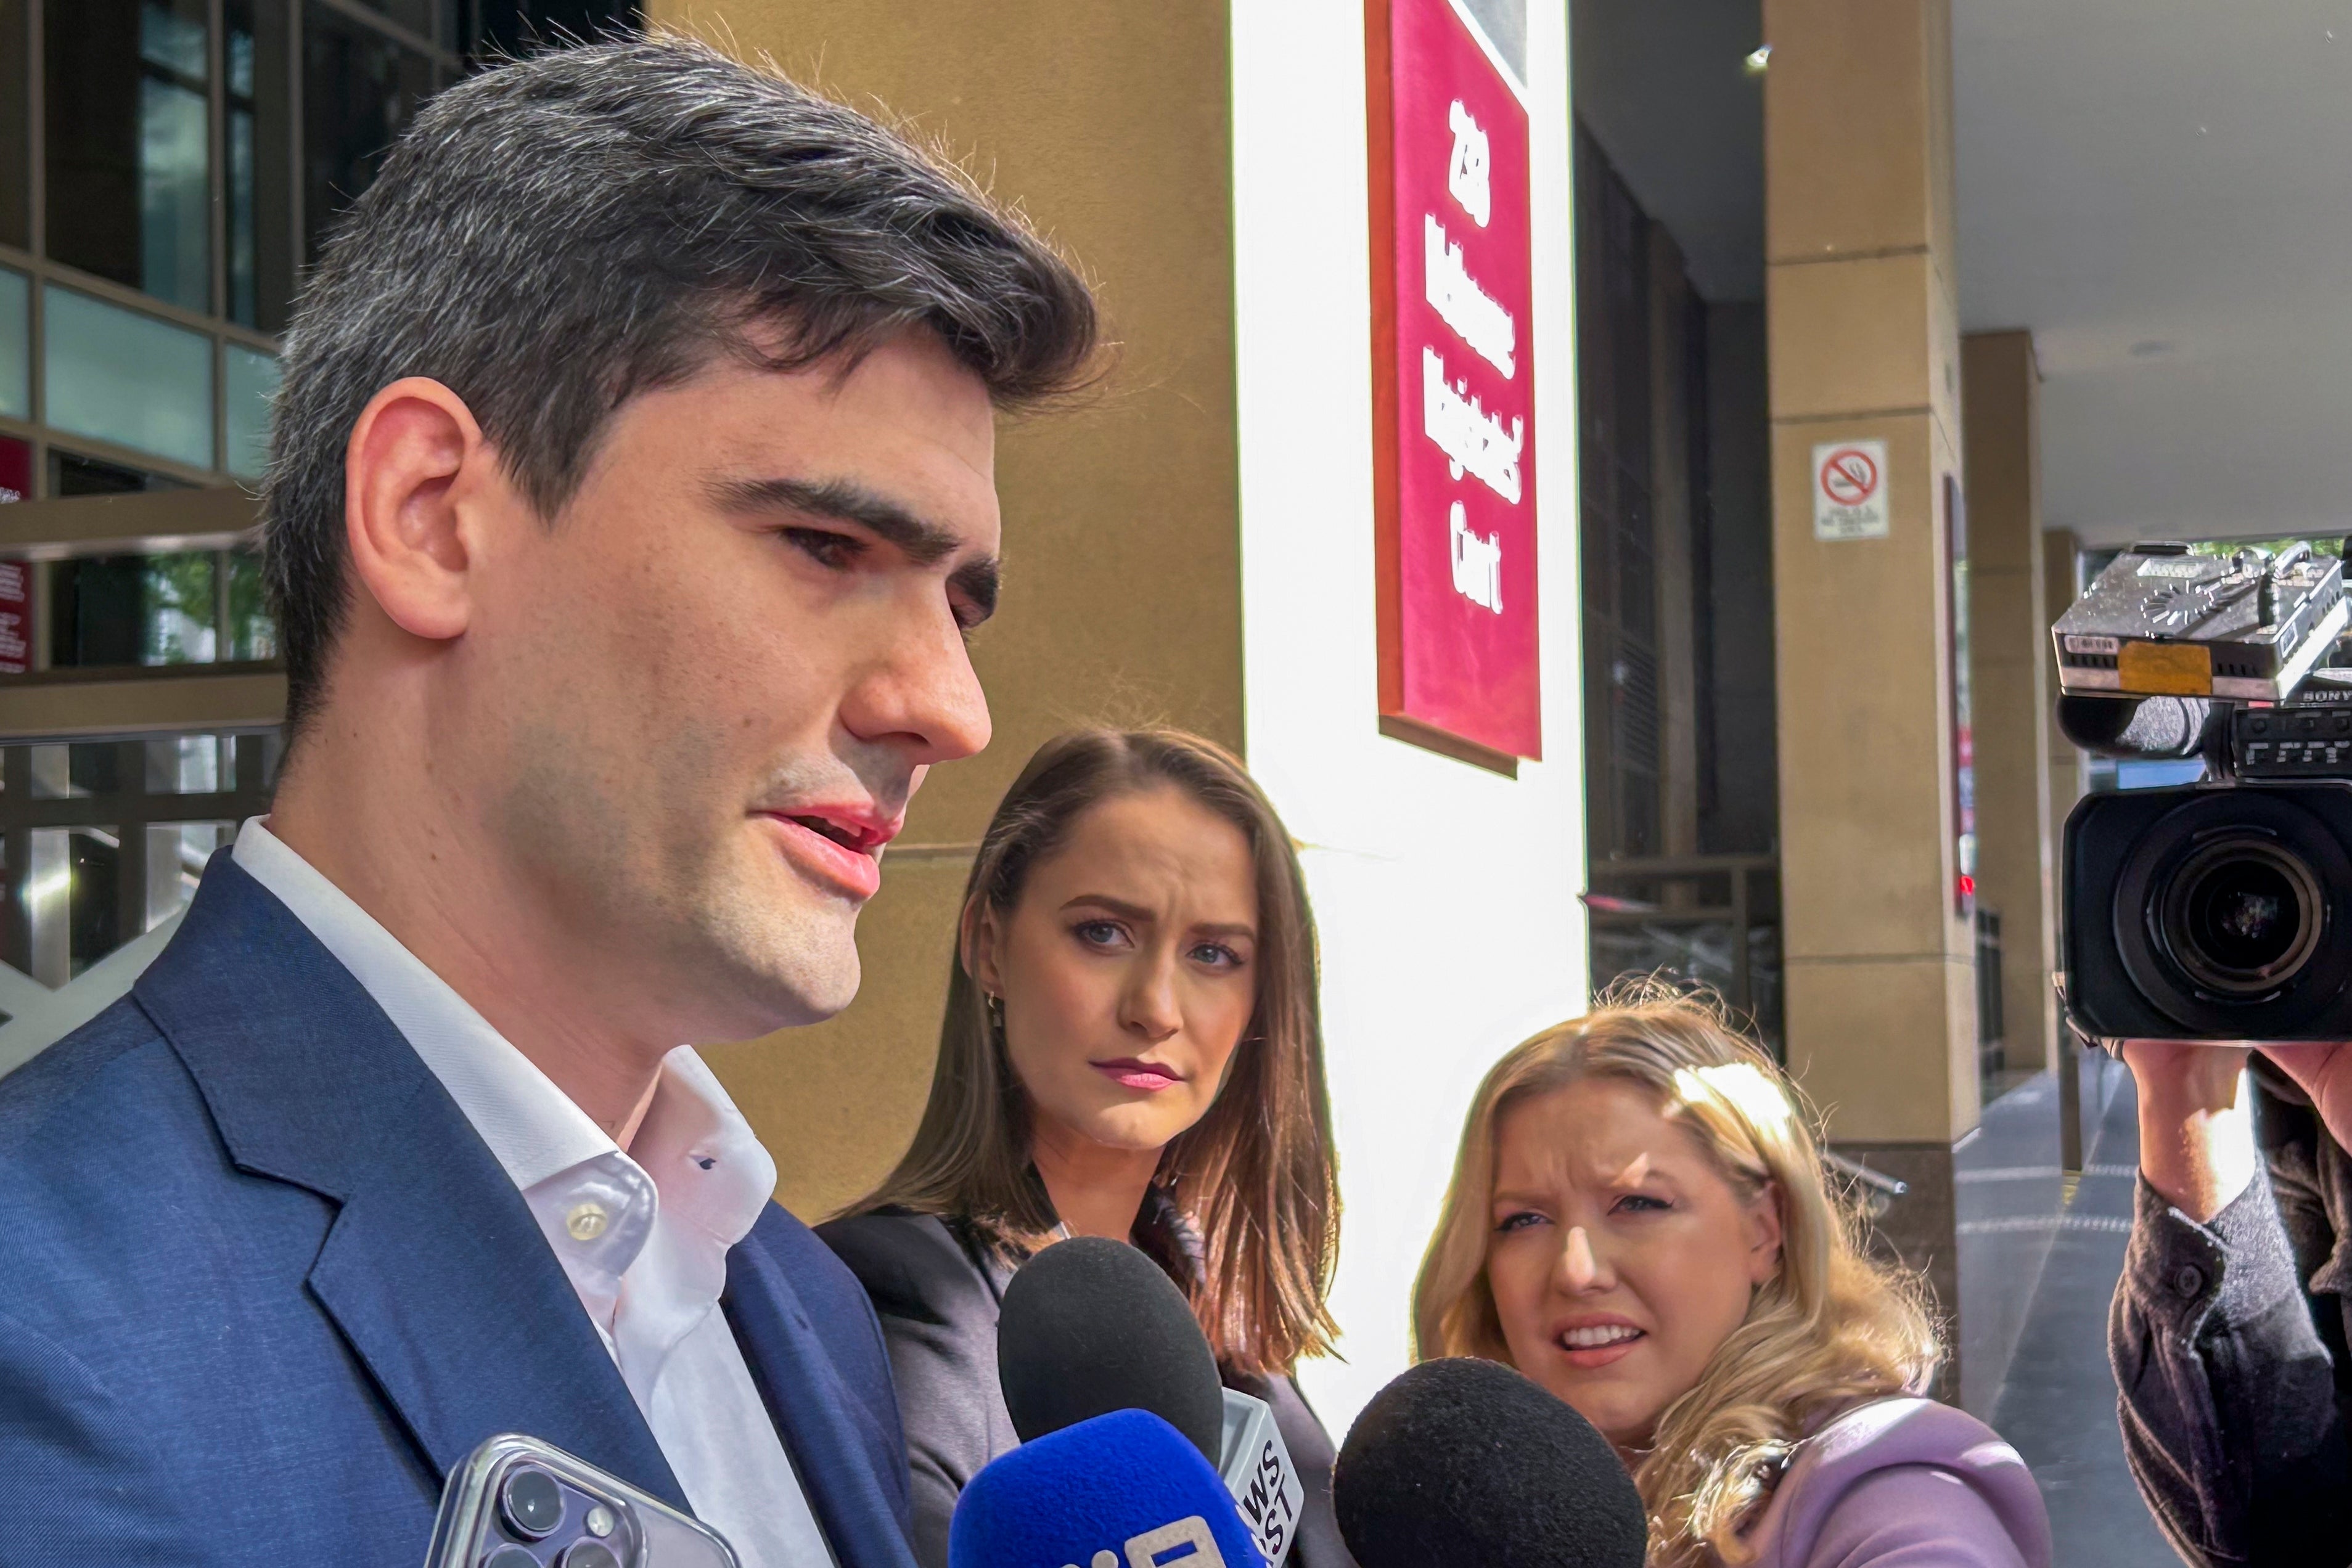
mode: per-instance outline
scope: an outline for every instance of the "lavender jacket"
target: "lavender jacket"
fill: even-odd
[[[2053,1547],[2047,1515],[2038,1488],[2020,1455],[1987,1426],[1960,1410],[1924,1398],[1895,1396],[1848,1410],[1799,1446],[1769,1505],[1744,1538],[1759,1552],[1752,1568],[2052,1568]]]

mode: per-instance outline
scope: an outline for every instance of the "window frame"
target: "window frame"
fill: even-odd
[[[46,0],[26,0],[21,39],[0,38],[0,48],[21,46],[28,64],[26,102],[29,250],[0,243],[0,265],[27,279],[28,417],[0,416],[0,434],[31,446],[34,488],[26,500],[50,500],[47,479],[50,450],[137,468],[203,487],[252,483],[230,472],[226,352],[231,346],[280,357],[281,337],[249,329],[229,319],[226,0],[206,0],[209,60],[208,191],[209,311],[193,310],[47,257]],[[212,363],[211,464],[203,467],[49,427],[47,422],[46,289],[54,284],[209,339]],[[307,228],[303,184],[303,42],[306,13],[314,7],[351,21],[428,60],[432,93],[444,89],[465,72],[464,57],[434,39],[425,37],[360,0],[287,0],[289,158],[279,176],[288,185],[289,277],[301,277]],[[461,0],[436,0],[445,35],[460,20]]]

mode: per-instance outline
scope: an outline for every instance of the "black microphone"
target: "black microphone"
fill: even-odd
[[[1507,1366],[1471,1357],[1423,1362],[1388,1385],[1364,1407],[1340,1451],[1335,1473],[1334,1500],[1342,1537],[1361,1568],[1642,1568],[1647,1547],[1646,1514],[1633,1481],[1608,1442],[1570,1407]]]
[[[998,1328],[998,1370],[1005,1405],[1016,1432],[1026,1442],[1116,1410],[1140,1409],[1160,1416],[1193,1443],[1213,1466],[1219,1458],[1223,1422],[1223,1388],[1215,1359],[1183,1295],[1159,1266],[1133,1246],[1108,1238],[1077,1237],[1045,1247],[1017,1271],[1003,1292]]]
[[[1131,1245],[1109,1239],[1080,1237],[1047,1246],[1016,1272],[1003,1293],[998,1328],[998,1374],[1008,1413],[1024,1445],[1117,1411],[1142,1409],[1182,1433],[1217,1471],[1266,1564],[1279,1568],[1295,1538],[1306,1494],[1268,1406],[1253,1396],[1223,1387],[1214,1355],[1182,1293],[1159,1266]]]

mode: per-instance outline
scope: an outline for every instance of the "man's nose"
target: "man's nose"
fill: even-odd
[[[991,739],[992,725],[986,697],[973,668],[961,630],[942,608],[934,623],[918,630],[854,687],[844,705],[843,722],[861,740],[897,747],[918,767],[976,755]]]

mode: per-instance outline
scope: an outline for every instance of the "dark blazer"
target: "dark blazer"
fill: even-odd
[[[895,1208],[835,1218],[816,1230],[860,1280],[879,1312],[905,1417],[912,1479],[915,1552],[923,1568],[947,1568],[949,1523],[961,1490],[987,1462],[1018,1446],[996,1375],[996,1331],[1002,1294],[1015,1265],[965,1225]],[[1268,1402],[1307,1494],[1301,1526],[1285,1568],[1355,1568],[1337,1529],[1329,1490],[1335,1452],[1329,1437],[1290,1378],[1265,1379],[1223,1368],[1225,1385]],[[1161,1244],[1144,1248],[1166,1268],[1179,1249]],[[1139,1229],[1155,1217],[1150,1203]],[[1164,1231],[1173,1215],[1159,1215]]]
[[[504,1430],[541,1437],[683,1507],[679,1486],[520,1195],[427,1068],[349,972],[225,852],[214,859],[180,931],[126,998],[0,1085],[0,1563],[229,1568],[272,1560],[413,1568],[424,1560],[444,1477],[481,1439]],[[730,1256],[723,1307],[841,1568],[909,1568],[906,1463],[883,1342],[862,1290],[805,1228],[772,1205]]]

